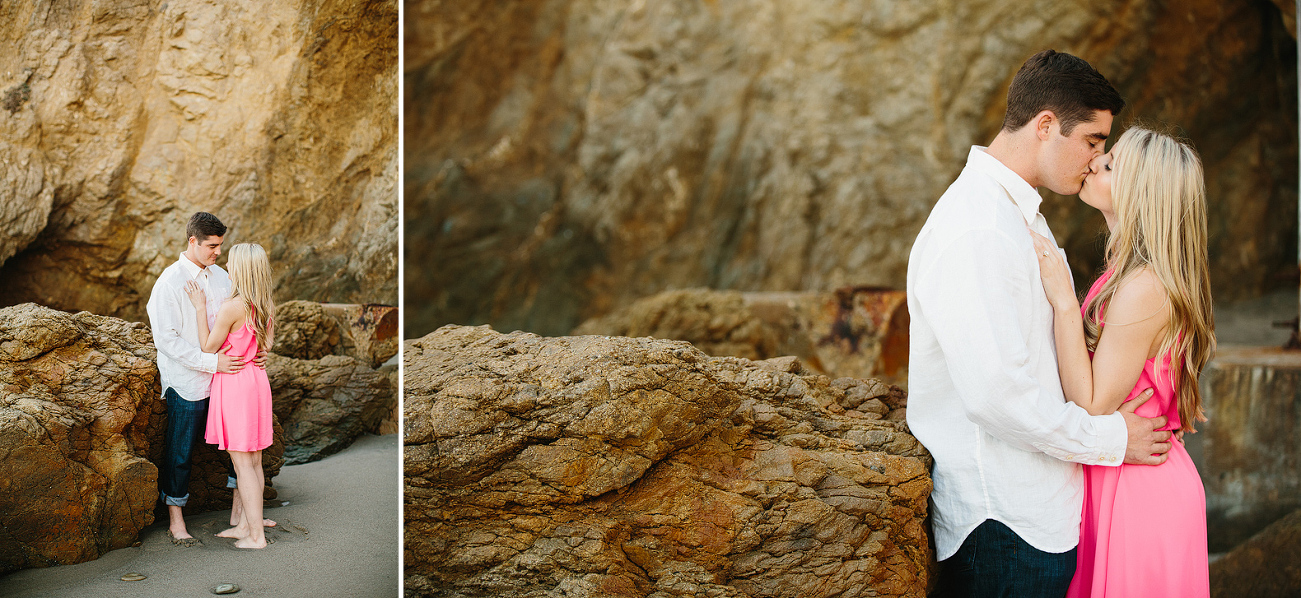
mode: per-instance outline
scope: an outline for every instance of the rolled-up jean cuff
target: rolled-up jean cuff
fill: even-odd
[[[226,488],[233,489],[237,488],[237,478],[233,476],[228,476],[226,483]]]
[[[160,492],[160,495],[165,505],[172,506],[177,506],[184,507],[188,501],[189,496],[188,492],[184,497],[176,498],[172,497]]]

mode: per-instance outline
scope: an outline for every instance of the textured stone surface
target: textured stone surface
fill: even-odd
[[[83,310],[141,321],[152,281],[185,248],[184,222],[196,209],[214,212],[230,227],[227,244],[252,240],[267,247],[275,270],[278,296],[340,302],[397,304],[397,3],[393,0],[346,2],[336,0],[108,2],[74,1],[53,3],[7,2],[0,6],[0,158],[0,305],[32,301],[62,309]]]
[[[704,289],[668,291],[632,302],[629,306],[581,324],[572,334],[663,338],[688,341],[707,354],[759,360],[795,355],[809,371],[834,377],[876,378],[905,384],[909,322],[904,292],[879,289],[846,288],[829,293],[804,292],[798,293],[715,291]]]
[[[140,529],[152,522],[157,496],[158,460],[165,446],[166,407],[161,395],[150,332],[144,325],[83,312],[74,315],[30,304],[0,309],[0,572],[23,568],[83,562],[134,542]],[[196,455],[190,510],[230,508],[225,472],[217,452],[204,444]],[[264,467],[268,483],[279,470],[283,443],[267,449]]]
[[[337,321],[326,314],[320,303],[308,301],[295,300],[276,305],[275,343],[271,351],[280,355],[294,358],[311,360],[334,354],[342,342],[342,332]]]
[[[415,338],[445,323],[492,325],[562,335],[581,322],[665,290],[701,287],[747,291],[826,291],[847,286],[903,287],[908,249],[931,207],[963,166],[970,145],[988,143],[1001,124],[1006,85],[1025,58],[1046,47],[1071,52],[1090,60],[1116,84],[1130,103],[1120,124],[1139,118],[1176,124],[1194,143],[1207,163],[1213,285],[1218,299],[1243,298],[1295,281],[1297,131],[1295,46],[1276,5],[1260,0],[1131,1],[857,2],[558,0],[499,2],[408,2],[404,67],[407,338]],[[1100,265],[1102,219],[1074,199],[1049,197],[1044,209],[1083,284]]]
[[[325,313],[337,321],[343,334],[341,346],[336,352],[355,357],[373,367],[377,368],[398,354],[398,308],[394,307],[374,304],[325,304],[321,306]]]
[[[1301,510],[1297,510],[1272,524],[1225,556],[1210,564],[1211,596],[1215,598],[1235,598],[1241,596],[1250,596],[1254,598],[1292,598],[1301,594],[1301,532]]]
[[[546,338],[526,333],[499,334],[486,327],[447,327],[405,344],[405,461],[406,589],[408,596],[867,596],[924,596],[931,553],[923,526],[930,487],[928,454],[906,429],[904,392],[876,381],[801,375],[800,361],[790,357],[756,362],[735,358],[711,358],[683,341],[593,336]]]
[[[1301,352],[1259,347],[1221,346],[1201,377],[1203,396],[1209,421],[1199,425],[1200,433],[1186,437],[1206,489],[1208,541],[1211,552],[1227,552],[1283,516],[1301,507]]]
[[[379,305],[327,304],[296,300],[277,305],[276,317],[277,323],[274,352],[282,355],[299,359],[318,359],[327,355],[345,355],[354,357],[376,368],[397,354],[397,308]]]
[[[391,416],[397,402],[397,395],[392,368],[376,370],[352,357],[329,355],[317,360],[300,360],[269,354],[267,370],[271,385],[274,411],[284,428],[285,440],[284,456],[288,464],[306,463],[335,453],[350,445],[360,434],[380,432],[382,422]]]

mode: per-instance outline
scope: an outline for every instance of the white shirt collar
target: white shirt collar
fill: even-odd
[[[179,260],[190,279],[196,279],[203,272],[208,271],[208,267],[201,268],[190,260],[184,252],[179,256]]]
[[[1019,209],[1028,224],[1033,224],[1039,212],[1039,207],[1042,202],[1042,198],[1034,187],[1030,186],[1026,181],[996,158],[988,154],[985,146],[973,145],[970,151],[967,166],[992,177],[1007,191]]]

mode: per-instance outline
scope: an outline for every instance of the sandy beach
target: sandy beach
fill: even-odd
[[[235,583],[242,589],[234,596],[287,598],[304,597],[397,597],[399,593],[399,446],[397,434],[361,437],[348,449],[317,462],[285,467],[274,480],[282,506],[267,509],[265,514],[280,525],[267,529],[267,537],[276,541],[261,552],[235,549],[232,541],[212,535],[228,527],[229,510],[187,516],[190,532],[205,542],[202,547],[184,548],[173,546],[166,534],[165,520],[151,525],[142,533],[140,546],[113,551],[94,561],[75,565],[22,570],[0,578],[0,595],[9,598],[82,598],[212,596],[211,588],[221,583]],[[133,572],[148,576],[144,581],[124,582],[120,577]]]

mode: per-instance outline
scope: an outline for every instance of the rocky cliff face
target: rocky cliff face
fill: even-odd
[[[682,341],[593,336],[545,338],[526,333],[499,334],[489,329],[449,326],[405,344],[405,460],[406,592],[415,596],[729,596],[925,596],[931,554],[923,525],[930,487],[928,454],[906,429],[904,395],[898,388],[872,381],[802,375],[799,361],[790,357],[758,362],[735,358],[711,358]]]
[[[334,0],[210,3],[187,0],[136,3],[75,1],[54,3],[3,3],[0,8],[0,138],[0,305],[32,301],[62,309],[85,310],[141,321],[153,279],[184,250],[186,219],[197,209],[216,213],[230,228],[227,244],[250,240],[267,246],[277,275],[277,297],[346,302],[397,303],[397,4],[391,0],[348,2]]]
[[[1250,297],[1295,277],[1296,82],[1295,44],[1276,5],[1264,0],[1001,2],[740,2],[547,0],[536,2],[426,2],[408,3],[405,66],[408,337],[421,335],[444,323],[491,323],[497,327],[563,335],[581,321],[666,289],[697,287],[751,291],[829,290],[843,286],[903,286],[908,248],[932,205],[961,169],[970,145],[988,143],[1001,123],[1007,84],[1025,57],[1050,46],[1088,59],[1113,81],[1130,102],[1120,124],[1139,118],[1172,123],[1198,146],[1208,170],[1214,290],[1219,298]],[[1073,199],[1049,197],[1044,209],[1081,278],[1091,277],[1100,261],[1101,220]]]

